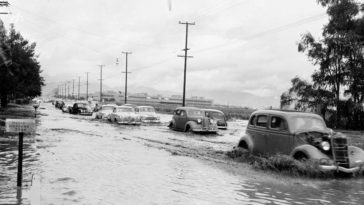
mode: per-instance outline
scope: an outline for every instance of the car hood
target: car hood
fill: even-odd
[[[134,117],[138,116],[134,113],[121,112],[117,112],[119,113],[116,113],[116,115],[124,117]]]

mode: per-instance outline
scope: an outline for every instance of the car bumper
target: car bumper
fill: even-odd
[[[89,112],[85,112],[83,113],[79,113],[79,115],[86,116],[92,116],[92,111],[91,113]]]
[[[117,121],[118,124],[129,125],[141,125],[141,122],[137,121]]]
[[[364,170],[364,162],[358,162],[355,167],[347,168],[341,166],[333,165],[320,165],[320,168],[324,171],[336,171],[346,173],[354,173],[363,172]]]
[[[151,120],[143,119],[142,122],[145,123],[160,123],[161,121],[157,119]]]
[[[193,128],[192,130],[193,132],[208,133],[215,133],[219,130],[216,128]]]
[[[227,126],[218,126],[217,125],[218,129],[227,130]]]

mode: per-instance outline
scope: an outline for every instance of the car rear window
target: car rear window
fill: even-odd
[[[267,126],[267,123],[268,119],[266,115],[260,115],[256,117],[258,118],[257,119],[256,126],[265,127]]]

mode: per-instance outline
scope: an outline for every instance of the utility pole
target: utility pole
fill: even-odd
[[[86,87],[86,99],[88,102],[88,76],[89,72],[86,72],[87,76]]]
[[[77,100],[81,99],[80,98],[80,75],[78,78],[78,95]]]
[[[69,86],[70,81],[67,81],[67,94],[68,100],[70,97],[70,84]]]
[[[184,57],[184,75],[183,92],[183,98],[182,105],[184,108],[185,104],[185,99],[186,83],[186,76],[187,62],[187,58],[191,58],[194,56],[188,56],[187,53],[187,51],[190,49],[187,47],[188,43],[188,26],[191,25],[195,25],[195,23],[183,22],[180,21],[179,24],[185,24],[186,26],[186,30],[185,45],[185,49],[182,50],[186,53],[183,55],[178,55],[178,57]]]
[[[67,98],[67,86],[66,88],[67,84],[66,82],[64,85],[64,92],[65,96],[64,94],[65,98],[66,100]]]
[[[128,71],[128,54],[133,54],[130,52],[121,52],[126,55],[126,68],[125,72],[123,72],[121,73],[125,73],[125,102],[123,103],[127,104],[127,77],[128,73],[131,73],[129,72]]]
[[[75,98],[74,93],[74,79],[71,81],[73,81],[72,90],[72,98],[74,99]]]
[[[103,81],[102,76],[102,69],[104,65],[98,65],[100,68],[100,104],[102,101],[102,79]]]

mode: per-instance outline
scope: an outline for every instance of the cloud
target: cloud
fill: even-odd
[[[27,38],[38,43],[37,50],[44,73],[51,76],[78,76],[90,71],[91,80],[97,82],[99,71],[98,64],[105,64],[104,72],[105,84],[111,87],[121,86],[123,79],[121,73],[125,68],[125,56],[121,54],[122,50],[134,52],[129,56],[130,84],[137,86],[148,86],[159,90],[181,91],[183,83],[183,59],[176,56],[183,54],[185,39],[185,26],[177,22],[182,21],[196,22],[195,26],[189,26],[189,54],[195,57],[188,60],[187,88],[191,89],[243,91],[263,96],[278,96],[289,87],[291,78],[299,74],[308,79],[314,68],[302,53],[298,53],[296,43],[300,38],[300,34],[308,31],[318,36],[326,18],[303,19],[325,12],[315,1],[295,0],[280,0],[276,1],[262,0],[233,0],[229,1],[209,0],[196,0],[172,1],[172,9],[169,9],[169,2],[165,0],[156,1],[142,0],[124,0],[93,1],[79,0],[72,1],[38,0],[14,2],[12,11],[16,18],[16,28]],[[14,22],[15,18],[5,17],[4,22]],[[119,58],[119,66],[115,65],[115,58]]]

